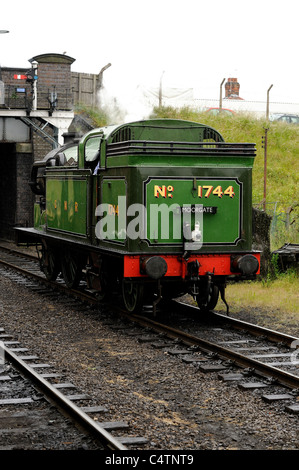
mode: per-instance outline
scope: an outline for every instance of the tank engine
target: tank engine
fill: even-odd
[[[148,300],[156,304],[161,298],[173,298],[186,293],[192,294],[202,312],[215,308],[220,294],[225,303],[225,287],[228,279],[240,280],[254,278],[259,272],[260,261],[259,253],[252,251],[252,171],[255,155],[255,145],[250,143],[227,143],[215,129],[199,123],[179,120],[157,119],[95,129],[86,134],[78,144],[67,145],[49,153],[44,160],[33,163],[30,185],[37,198],[34,208],[34,228],[16,228],[18,243],[36,243],[39,247],[41,268],[49,280],[54,280],[61,273],[67,286],[76,287],[83,278],[101,300],[119,286],[128,312],[137,312]]]

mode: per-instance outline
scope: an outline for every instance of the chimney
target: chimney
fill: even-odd
[[[242,99],[239,97],[239,93],[240,85],[237,80],[237,78],[228,78],[226,83],[225,86],[225,98],[228,99]]]

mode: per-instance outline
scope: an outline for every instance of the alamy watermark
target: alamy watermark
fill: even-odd
[[[97,223],[95,229],[95,234],[98,239],[123,240],[127,237],[132,240],[149,238],[150,239],[170,240],[174,241],[184,240],[186,249],[201,249],[203,240],[203,226],[202,222],[203,218],[203,213],[213,209],[205,207],[201,204],[183,204],[183,207],[176,203],[169,205],[165,203],[157,204],[150,204],[149,208],[139,203],[133,204],[127,207],[125,196],[119,196],[116,205],[105,203],[98,205],[95,212],[96,217],[101,217]],[[131,220],[127,224],[127,217]]]

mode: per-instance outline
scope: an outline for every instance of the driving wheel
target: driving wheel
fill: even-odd
[[[62,260],[62,274],[67,287],[75,288],[79,285],[82,275],[82,268],[81,263],[79,257],[70,251],[66,251],[63,255]]]

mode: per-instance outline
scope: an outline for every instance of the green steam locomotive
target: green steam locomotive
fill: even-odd
[[[196,299],[199,309],[205,311],[215,308],[220,294],[225,303],[225,287],[228,279],[240,280],[254,278],[260,270],[260,253],[252,251],[252,169],[256,152],[254,143],[227,143],[215,129],[203,124],[180,120],[158,119],[140,121],[95,129],[86,134],[78,143],[71,143],[50,152],[44,159],[33,164],[30,185],[33,192],[37,195],[34,207],[34,228],[16,228],[19,243],[36,243],[39,248],[41,269],[48,279],[54,280],[60,273],[68,287],[76,287],[83,279],[87,284],[87,288],[95,292],[100,300],[109,297],[117,288],[121,292],[126,309],[131,312],[138,312],[145,303],[152,302],[156,306],[160,298],[173,298],[189,293]]]

